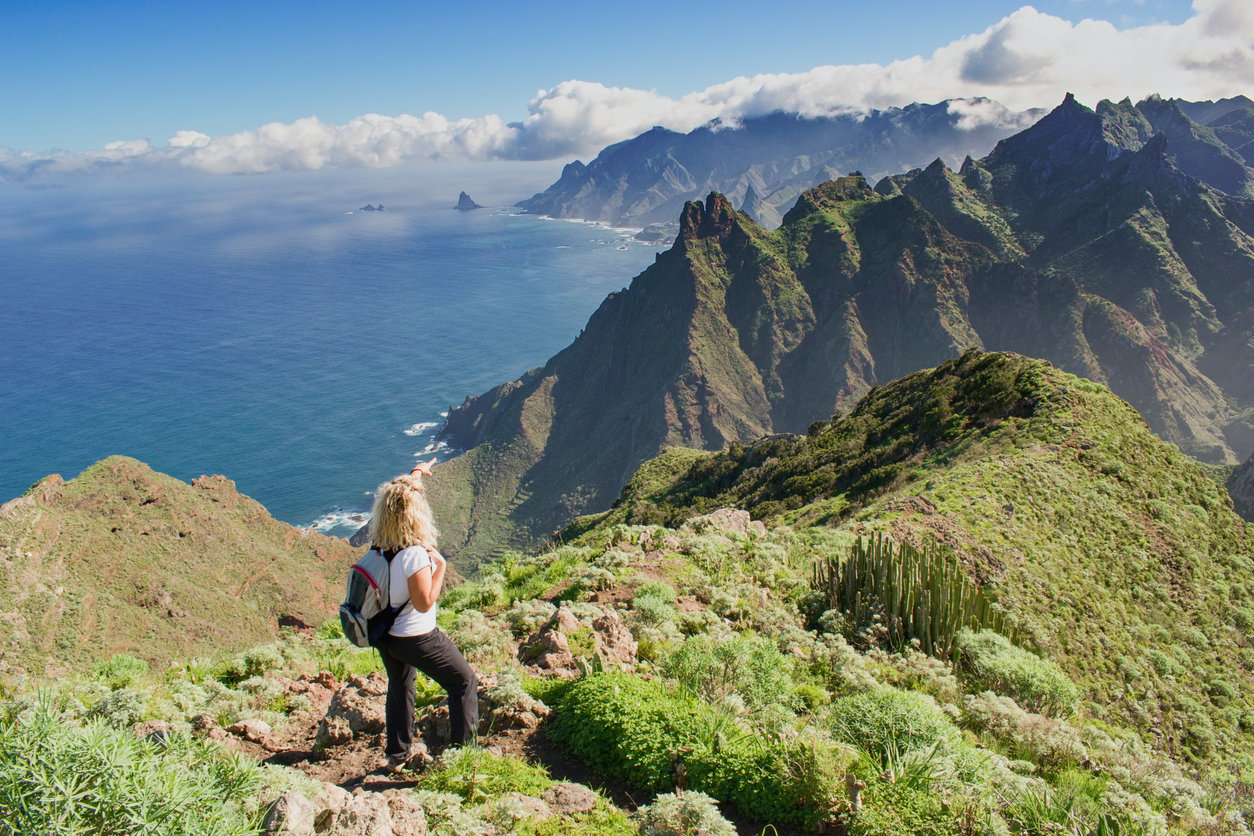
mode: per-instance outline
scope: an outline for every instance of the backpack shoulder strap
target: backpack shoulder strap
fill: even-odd
[[[384,558],[390,569],[393,559],[399,554],[401,550],[384,550],[372,545],[372,549],[379,552]],[[411,601],[411,596],[407,595],[405,601],[400,605],[396,607],[390,607],[390,601],[388,607],[398,613]],[[406,589],[408,592],[408,585]]]

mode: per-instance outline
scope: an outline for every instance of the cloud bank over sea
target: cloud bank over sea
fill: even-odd
[[[43,172],[95,171],[131,167],[223,173],[254,173],[346,167],[386,167],[417,159],[493,159],[546,160],[586,155],[659,125],[684,133],[718,118],[725,124],[776,111],[822,116],[951,99],[966,128],[994,121],[1018,128],[1026,108],[1054,106],[1068,90],[1089,105],[1103,98],[1140,98],[1152,93],[1195,100],[1217,98],[1254,91],[1254,5],[1247,0],[1193,0],[1193,16],[1179,24],[1158,24],[1120,29],[1105,21],[1086,19],[1076,23],[1024,6],[986,29],[938,48],[929,57],[917,56],[885,64],[827,65],[799,73],[739,77],[675,99],[653,92],[572,79],[536,93],[521,122],[508,122],[494,114],[453,120],[432,111],[420,116],[365,114],[342,124],[329,124],[313,116],[214,138],[193,130],[181,130],[160,146],[143,139],[112,142],[100,149],[78,153],[36,153],[0,148],[0,180],[25,178]]]

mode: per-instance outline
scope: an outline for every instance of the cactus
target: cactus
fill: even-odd
[[[860,538],[852,547],[847,558],[832,555],[815,563],[814,586],[825,594],[829,607],[842,611],[853,630],[871,624],[877,614],[891,644],[901,645],[915,638],[925,653],[942,658],[953,659],[955,634],[962,628],[991,629],[1015,641],[1013,627],[988,593],[970,580],[954,556],[934,544],[920,550],[908,544],[895,545],[878,533],[869,538]]]

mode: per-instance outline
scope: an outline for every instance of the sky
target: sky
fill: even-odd
[[[1014,120],[1009,111],[1054,106],[1071,90],[1085,103],[1158,93],[1197,100],[1254,92],[1254,2],[1244,0],[1043,0],[1031,6],[998,0],[947,3],[918,0],[681,3],[640,0],[629,4],[488,0],[471,3],[378,0],[357,4],[308,0],[186,2],[179,0],[0,0],[0,182],[45,172],[141,166],[223,173],[392,165],[415,159],[586,159],[602,147],[660,124],[684,132],[717,117],[728,122],[777,109],[812,115],[985,95],[1005,107],[966,105],[965,118]]]

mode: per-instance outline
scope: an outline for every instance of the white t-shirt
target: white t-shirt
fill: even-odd
[[[419,571],[432,567],[432,561],[425,547],[419,545],[406,548],[396,554],[390,565],[390,606],[395,607],[405,604],[388,633],[394,636],[416,636],[428,633],[436,628],[437,605],[433,603],[430,610],[424,612],[417,610],[409,598],[408,578]]]

